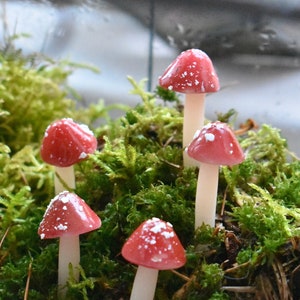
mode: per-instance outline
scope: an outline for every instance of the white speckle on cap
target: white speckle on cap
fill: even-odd
[[[197,130],[194,135],[193,138],[194,139],[198,137],[200,133],[200,130]]]
[[[83,159],[87,157],[87,154],[85,152],[81,152],[80,156],[79,154],[79,159]]]
[[[62,202],[64,203],[68,203],[69,201],[69,199],[67,195],[64,195],[61,199]]]
[[[173,225],[169,222],[167,222],[167,225],[171,227],[172,229],[173,227]]]
[[[151,239],[150,242],[151,246],[152,245],[156,244],[156,240],[155,239]]]
[[[88,134],[93,135],[94,135],[92,131],[90,129],[86,124],[79,124],[80,128],[85,132]]]
[[[161,229],[166,229],[166,227],[165,223],[161,222],[157,222],[159,223],[155,224],[155,226],[154,226],[149,230],[155,233],[157,233],[161,232]]]
[[[162,258],[157,256],[154,256],[150,259],[154,262],[161,262],[162,260]]]
[[[174,237],[174,232],[163,231],[161,234],[162,235],[167,239],[173,237]]]
[[[205,136],[205,140],[209,142],[213,142],[215,139],[215,135],[211,133],[206,133]]]
[[[58,230],[63,230],[61,231],[67,230],[68,226],[61,224],[60,223],[57,227]]]

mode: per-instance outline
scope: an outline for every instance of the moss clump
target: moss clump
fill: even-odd
[[[70,73],[64,70],[61,66],[54,64],[46,63],[40,67],[34,68],[23,59],[13,60],[8,60],[0,56],[0,92],[1,96],[0,109],[0,118],[1,142],[5,142],[10,148],[13,153],[32,143],[39,143],[45,129],[54,119],[62,117],[64,115],[69,116],[73,116],[74,104],[70,99],[66,98],[66,91],[60,88]]]
[[[239,138],[248,158],[238,166],[221,168],[217,212],[217,227],[202,226],[194,232],[194,200],[198,173],[195,168],[183,169],[182,164],[182,109],[176,95],[165,93],[159,89],[152,93],[144,91],[144,81],[136,83],[131,77],[132,93],[142,98],[140,104],[126,111],[123,117],[116,120],[108,120],[107,124],[93,127],[99,142],[98,151],[76,166],[76,191],[102,218],[102,228],[81,237],[81,257],[80,282],[69,281],[68,298],[73,299],[128,299],[136,268],[121,257],[120,250],[125,240],[141,222],[154,216],[172,223],[186,250],[188,263],[180,270],[160,272],[155,299],[251,299],[281,295],[282,289],[297,299],[298,267],[300,263],[299,238],[300,211],[298,182],[300,166],[299,160],[288,153],[286,141],[280,136],[280,131],[267,125],[246,132]],[[28,59],[19,56],[9,57],[2,56],[1,85],[2,97],[0,120],[0,166],[3,171],[0,175],[0,292],[3,299],[23,299],[25,294],[30,299],[56,299],[57,240],[39,240],[37,229],[49,201],[53,196],[52,169],[41,161],[39,154],[39,143],[48,124],[57,118],[71,116],[91,126],[93,121],[107,115],[107,109],[101,103],[79,112],[74,102],[66,98],[67,91],[64,83],[69,71],[60,64],[28,65]],[[216,117],[221,120],[231,122],[234,111]],[[158,97],[164,99],[160,105]]]

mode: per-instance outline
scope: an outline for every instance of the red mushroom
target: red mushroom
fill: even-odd
[[[80,256],[79,235],[88,232],[98,229],[101,225],[101,220],[91,208],[87,205],[85,201],[75,194],[67,191],[63,191],[57,195],[54,199],[52,199],[46,210],[38,229],[38,233],[42,239],[46,239],[59,238],[58,278],[59,292],[64,294],[64,287],[67,281],[69,272],[69,264],[72,264],[74,272],[74,278],[78,280],[79,274],[77,269],[80,261]]]
[[[195,228],[199,227],[202,223],[210,225],[211,227],[215,226],[215,213],[216,207],[219,170],[219,165],[229,165],[229,166],[241,163],[244,159],[244,154],[232,130],[224,123],[218,122],[206,124],[201,130],[197,132],[193,140],[187,149],[187,154],[194,159],[200,162],[195,205]]]
[[[138,265],[138,269],[135,278],[130,299],[140,300],[141,299],[145,300],[154,298],[156,284],[159,270],[165,270],[178,268],[183,266],[186,261],[185,251],[171,224],[167,222],[163,221],[158,218],[153,218],[143,222],[131,235],[122,248],[122,256],[131,263]]]
[[[183,150],[192,141],[194,133],[198,130],[201,129],[204,123],[205,99],[206,93],[216,92],[220,89],[219,80],[212,63],[210,59],[206,53],[198,49],[190,49],[181,53],[167,68],[163,74],[159,79],[159,83],[161,87],[181,93],[185,93],[184,117],[183,124]],[[197,163],[191,159],[184,153],[184,166],[193,166]]]
[[[85,125],[75,123],[71,118],[64,118],[53,123],[46,129],[40,151],[42,159],[47,163],[55,166],[56,175],[55,178],[55,189],[56,195],[66,189],[64,185],[65,185],[71,189],[75,189],[75,182],[73,165],[85,159],[88,155],[96,150],[97,146],[97,141],[92,131]]]

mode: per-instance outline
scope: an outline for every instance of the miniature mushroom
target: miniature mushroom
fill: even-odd
[[[138,266],[131,294],[131,300],[149,300],[154,298],[156,284],[159,270],[165,270],[178,268],[183,266],[186,261],[185,251],[171,224],[155,217],[145,221],[133,232],[122,248],[122,256],[128,261],[137,265]]]
[[[97,147],[97,140],[92,132],[87,125],[75,123],[71,118],[64,118],[53,123],[46,129],[40,151],[42,159],[47,163],[55,166],[55,193],[57,194],[66,189],[66,186],[71,189],[75,189],[75,181],[73,165],[78,162],[84,160],[87,156],[95,151]]]
[[[38,233],[41,239],[46,239],[59,238],[58,278],[59,294],[62,298],[65,292],[65,288],[69,275],[69,264],[72,264],[74,272],[74,277],[77,282],[79,277],[78,268],[80,260],[80,256],[79,235],[88,232],[98,229],[101,225],[101,220],[93,210],[87,205],[85,201],[75,194],[67,191],[63,191],[50,201],[38,229]]]
[[[195,207],[195,228],[198,228],[202,223],[207,224],[214,228],[215,224],[215,214],[217,197],[217,193],[219,174],[219,165],[226,165],[230,166],[241,163],[245,157],[243,152],[234,134],[227,124],[218,121],[206,125],[196,133],[194,138],[190,145],[187,148],[187,154],[191,157],[200,162],[199,172],[197,185]]]
[[[206,93],[216,92],[220,89],[219,80],[209,56],[204,52],[198,49],[190,49],[181,53],[167,68],[163,74],[159,79],[159,85],[164,88],[185,94],[184,116],[183,125],[183,150],[192,141],[194,134],[197,130],[201,129],[204,123],[205,99]],[[197,162],[188,157],[185,152],[183,154],[184,166],[188,167],[197,165]]]

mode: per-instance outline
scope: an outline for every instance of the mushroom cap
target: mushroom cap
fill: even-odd
[[[158,218],[153,218],[143,222],[131,235],[123,246],[122,251],[122,256],[127,260],[132,263],[146,267],[161,270],[178,268],[184,265],[186,261],[185,251],[179,239],[173,229],[173,227],[170,223],[163,221]]]
[[[197,131],[192,142],[187,148],[187,154],[191,157],[198,161],[205,163],[219,165],[233,165],[241,163],[245,158],[243,151],[233,132],[227,124],[218,121],[216,122],[210,123],[204,126],[201,130]]]
[[[159,85],[164,88],[167,89],[182,93],[207,93],[216,92],[220,89],[219,81],[218,77],[215,71],[213,64],[208,55],[204,52],[198,49],[190,49],[183,52],[168,66],[163,75],[159,77]]]
[[[38,229],[38,233],[42,239],[47,239],[56,238],[64,236],[73,236],[78,235],[98,229],[101,225],[101,220],[93,210],[87,205],[85,201],[75,194],[64,190],[51,200],[44,214],[43,219],[40,224]]]
[[[69,118],[64,118],[49,125],[45,132],[40,151],[41,157],[45,162],[58,167],[68,167],[86,158],[89,154],[94,152],[97,147],[97,140],[91,130],[85,124],[78,124]]]

